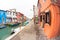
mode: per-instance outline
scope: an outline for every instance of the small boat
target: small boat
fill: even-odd
[[[15,27],[13,26],[17,26],[21,23],[15,23],[13,24],[6,24],[6,26]]]
[[[12,27],[11,31],[11,35],[15,33],[14,29]]]
[[[0,24],[0,29],[6,28],[6,25],[2,24]]]
[[[23,23],[24,26],[28,24],[30,22],[28,21],[27,21]]]

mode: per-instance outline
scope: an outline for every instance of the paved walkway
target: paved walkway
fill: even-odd
[[[33,21],[31,21],[27,26],[14,37],[10,40],[60,40],[60,37],[52,38],[53,39],[48,39],[44,34],[44,32],[42,28],[38,28],[38,27],[35,23],[35,26]]]

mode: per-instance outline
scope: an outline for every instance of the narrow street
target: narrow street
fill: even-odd
[[[60,40],[60,0],[0,0],[0,40]]]
[[[14,37],[10,40],[59,40],[60,38],[60,37],[49,39],[44,35],[44,33],[43,28],[38,28],[38,26],[36,24],[34,25],[33,19],[27,26]]]

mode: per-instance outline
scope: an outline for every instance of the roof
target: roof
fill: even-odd
[[[25,15],[20,12],[16,12],[18,15],[18,13],[23,16],[23,15]]]
[[[6,12],[8,11],[3,10],[0,10],[1,11]]]

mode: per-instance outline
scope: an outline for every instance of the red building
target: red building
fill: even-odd
[[[20,24],[23,20],[23,16],[25,16],[21,13],[19,12],[15,12],[17,13],[17,22],[20,22]]]

